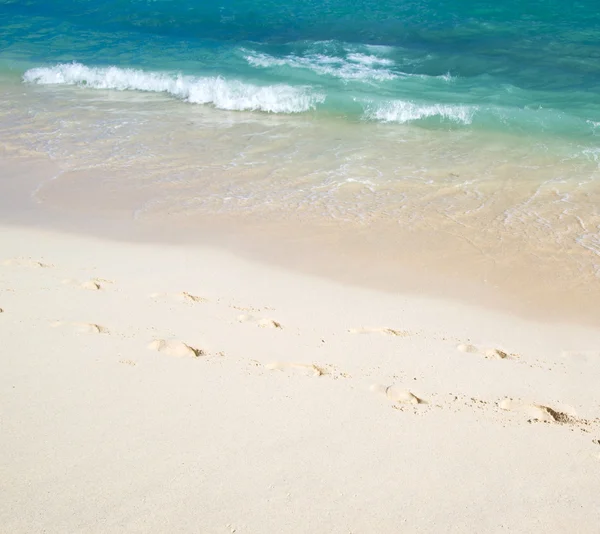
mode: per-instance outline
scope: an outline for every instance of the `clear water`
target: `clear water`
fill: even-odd
[[[189,102],[210,103],[221,109],[249,109],[280,113],[297,113],[315,110],[357,120],[422,123],[429,126],[462,127],[572,136],[591,141],[600,126],[600,17],[596,1],[587,0],[569,4],[552,0],[524,1],[383,1],[275,1],[125,0],[106,2],[88,1],[0,0],[0,43],[2,68],[20,75],[29,67],[44,67],[28,74],[26,80],[36,83],[71,83],[97,87],[165,92]]]
[[[600,280],[600,13],[596,1],[560,2],[556,0],[301,0],[213,0],[116,0],[103,2],[84,0],[0,0],[0,144],[5,153],[43,154],[55,160],[63,171],[34,192],[37,202],[57,202],[77,189],[95,191],[89,207],[119,203],[137,219],[169,216],[222,215],[286,220],[292,224],[338,225],[366,235],[378,231],[380,247],[424,255],[426,268],[434,268],[438,258],[486,265],[472,276],[499,281],[508,279],[516,263],[538,264],[529,280],[590,287]]]

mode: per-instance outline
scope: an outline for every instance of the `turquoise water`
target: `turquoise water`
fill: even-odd
[[[570,3],[547,0],[512,1],[318,0],[272,1],[132,0],[94,1],[0,0],[0,69],[33,83],[86,85],[90,87],[165,92],[178,99],[226,110],[251,110],[274,113],[313,113],[359,121],[417,124],[429,128],[462,128],[539,135],[556,135],[594,142],[600,134],[600,15],[596,1],[586,0]]]

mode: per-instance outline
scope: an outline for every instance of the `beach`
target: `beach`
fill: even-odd
[[[79,234],[3,225],[1,230],[0,305],[2,414],[0,523],[2,532],[413,532],[594,531],[597,525],[600,458],[599,335],[597,328],[538,322],[454,301],[370,290],[259,263],[207,246],[116,242]]]
[[[63,533],[341,534],[598,532],[600,521],[600,223],[600,16],[593,0],[566,6],[535,2],[389,1],[178,1],[0,0],[0,534]]]

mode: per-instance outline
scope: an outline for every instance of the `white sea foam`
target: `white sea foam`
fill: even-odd
[[[600,162],[600,147],[587,147],[582,149],[575,154],[579,155],[583,155],[588,160],[596,162]]]
[[[365,115],[366,119],[388,122],[405,123],[425,119],[431,117],[438,117],[442,119],[466,125],[472,123],[473,118],[476,108],[462,105],[436,104],[429,104],[398,100],[394,100],[379,105],[369,104],[366,106]]]
[[[267,54],[251,52],[244,50],[247,54],[245,58],[249,64],[256,67],[267,68],[275,66],[283,66],[288,65],[289,61],[285,59],[276,58]]]
[[[347,57],[348,60],[358,63],[366,65],[384,65],[389,66],[394,65],[394,61],[390,59],[378,57],[374,55],[370,55],[361,53],[350,53]]]
[[[290,55],[280,58],[275,57],[268,54],[244,50],[245,58],[249,64],[256,67],[265,68],[280,66],[285,66],[310,70],[318,74],[333,76],[345,80],[380,81],[392,80],[399,76],[386,67],[393,65],[393,61],[375,56],[357,53],[349,54],[346,58],[321,54],[312,54],[304,56]]]
[[[264,53],[257,52],[245,49],[241,49],[247,62],[254,67],[263,68],[269,68],[285,66],[292,68],[309,70],[320,75],[328,75],[347,81],[361,81],[369,83],[375,81],[384,81],[408,78],[420,78],[426,80],[442,80],[447,83],[455,81],[454,77],[448,72],[444,74],[435,76],[423,74],[417,74],[404,72],[398,69],[395,62],[391,59],[361,52],[349,52],[345,57],[320,53],[313,53],[305,55],[297,55],[293,54],[282,57],[277,57]]]
[[[452,76],[450,72],[445,73],[445,74],[437,76],[435,77],[445,81],[448,82],[454,81],[454,77]]]
[[[128,90],[165,93],[185,101],[198,104],[211,104],[220,109],[229,110],[249,110],[276,113],[298,113],[313,109],[325,100],[325,96],[312,90],[308,87],[295,87],[283,84],[260,86],[245,83],[235,80],[227,80],[221,77],[195,77],[114,67],[102,68],[90,67],[77,63],[70,63],[47,67],[30,69],[22,76],[25,82],[41,84],[53,84],[76,85],[100,89]]]

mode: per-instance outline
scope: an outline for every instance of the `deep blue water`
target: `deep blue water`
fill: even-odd
[[[239,109],[278,113],[310,113],[341,116],[353,120],[411,123],[436,128],[478,128],[581,138],[593,142],[600,133],[600,12],[597,1],[562,2],[555,0],[470,0],[237,0],[114,0],[110,1],[70,0],[0,0],[0,69],[29,83],[85,85],[100,88],[166,92],[181,100],[226,109]]]

